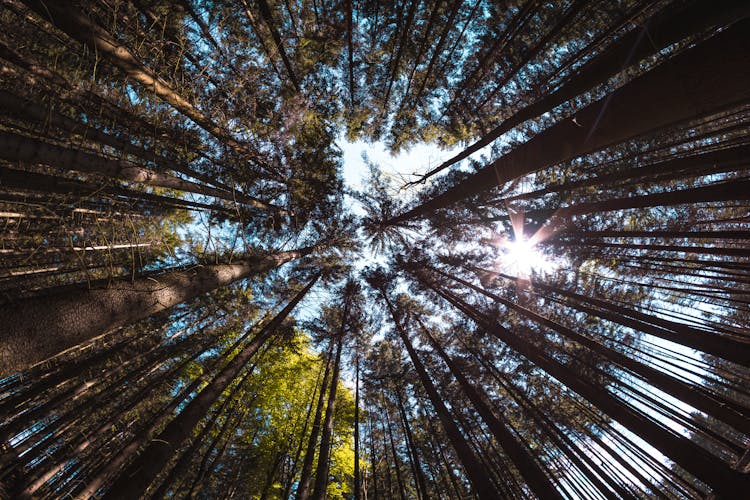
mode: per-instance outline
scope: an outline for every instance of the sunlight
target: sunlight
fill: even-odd
[[[522,236],[512,240],[506,239],[500,242],[499,247],[503,252],[497,262],[501,269],[510,274],[520,277],[529,277],[532,273],[543,274],[553,271],[555,267],[554,263],[536,244],[533,238],[529,239]]]

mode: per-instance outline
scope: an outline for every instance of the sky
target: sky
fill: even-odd
[[[397,180],[403,180],[399,185],[417,178],[410,174],[426,172],[454,154],[454,150],[448,150],[444,151],[431,144],[420,144],[413,147],[408,151],[403,151],[396,156],[392,156],[383,142],[369,143],[361,140],[351,143],[340,137],[336,142],[343,152],[343,176],[347,186],[356,189],[362,189],[362,181],[366,178],[368,171],[362,156],[364,152],[370,160],[379,166],[386,175],[395,176]]]

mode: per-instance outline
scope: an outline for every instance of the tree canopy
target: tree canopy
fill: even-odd
[[[378,0],[0,0],[0,498],[250,498],[259,499],[738,498],[750,490],[750,6],[746,0],[450,0],[385,2]],[[384,148],[397,162],[416,146],[428,145],[441,161],[396,164],[397,176],[365,157],[369,178],[356,189],[347,181],[344,151],[365,143]]]

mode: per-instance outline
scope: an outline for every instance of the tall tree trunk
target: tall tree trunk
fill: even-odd
[[[339,335],[337,343],[337,348],[333,366],[331,381],[325,415],[323,429],[321,435],[320,449],[313,489],[311,496],[312,500],[323,500],[326,496],[328,481],[329,462],[331,450],[331,445],[334,423],[336,396],[339,377],[343,344],[343,335]],[[346,317],[343,318],[342,323],[346,321]]]
[[[181,179],[171,175],[158,172],[131,162],[109,158],[81,150],[67,148],[43,142],[33,138],[9,132],[0,132],[0,157],[9,161],[21,161],[31,163],[40,163],[58,168],[65,171],[75,171],[99,174],[110,178],[123,180],[210,196],[229,201],[236,201],[255,209],[281,213],[287,213],[283,209],[240,193],[234,193]]]
[[[546,94],[543,98],[521,109],[503,121],[478,141],[424,175],[419,183],[475,153],[518,125],[550,110],[615,75],[631,62],[638,62],[673,43],[693,34],[702,32],[713,26],[722,26],[748,16],[748,4],[743,0],[701,0],[690,4],[678,12],[669,7],[662,13],[648,20],[646,25],[625,35],[606,48],[602,54],[596,56],[582,66],[570,80],[554,91]]]
[[[308,247],[300,250],[279,253],[261,257],[251,257],[233,264],[203,266],[187,271],[177,271],[153,277],[140,278],[131,282],[119,281],[102,288],[80,289],[0,305],[0,317],[4,318],[6,326],[0,333],[0,374],[5,375],[21,370],[61,352],[81,342],[112,329],[129,324],[189,300],[197,296],[241,279],[268,271],[284,263],[301,257],[313,251],[314,247]]]
[[[298,464],[304,445],[305,438],[310,421],[310,417],[313,415],[313,411],[316,407],[316,403],[318,394],[318,390],[324,392],[323,382],[323,372],[327,370],[330,364],[330,359],[327,358],[325,368],[321,365],[313,392],[305,419],[305,422],[300,434],[299,443],[294,457],[292,461],[282,498],[289,499],[293,483],[296,476]]]
[[[394,387],[394,391],[399,412],[405,435],[407,447],[409,451],[409,456],[418,499],[427,499],[427,487],[419,456],[416,447],[415,443],[404,405],[402,396],[399,387]]]
[[[533,285],[536,289],[551,292],[566,298],[565,305],[587,313],[666,340],[737,363],[742,366],[747,366],[750,362],[750,343],[742,340],[723,335],[715,335],[683,323],[679,323],[660,317],[648,314],[602,299],[591,297],[548,284],[534,281]],[[516,282],[518,278],[470,266],[482,279],[494,275]]]
[[[471,483],[474,491],[481,500],[487,500],[499,498],[499,494],[483,474],[483,467],[455,423],[412,345],[405,330],[404,330],[393,306],[383,290],[381,292],[396,326],[397,331],[405,346],[419,378],[436,412],[451,443],[463,465],[465,474]]]
[[[234,400],[237,393],[243,386],[245,382],[252,374],[255,366],[251,366],[243,377],[235,386],[232,391],[226,398],[210,419],[204,426],[199,435],[192,439],[191,445],[185,450],[181,452],[180,457],[177,462],[171,469],[168,474],[163,480],[161,485],[158,490],[154,493],[153,498],[157,499],[164,498],[177,479],[185,476],[204,441],[209,435],[214,428],[220,416],[225,415],[227,421],[232,418],[231,412],[226,411]],[[243,404],[248,407],[249,403],[243,400]]]
[[[103,145],[111,146],[117,150],[155,164],[162,170],[168,169],[183,173],[192,177],[230,192],[231,188],[219,182],[214,178],[196,171],[183,164],[171,160],[132,142],[96,128],[89,123],[85,123],[69,118],[51,107],[41,105],[5,91],[0,91],[0,107],[6,108],[8,113],[14,115],[27,122],[31,122],[44,127],[45,129],[51,125],[65,131],[67,135],[79,135],[90,141]]]
[[[355,399],[354,422],[354,500],[361,500],[361,488],[360,465],[360,437],[359,414],[360,395],[359,376],[359,352],[357,347],[355,362]]]
[[[639,376],[646,382],[660,389],[695,408],[708,414],[744,433],[750,432],[750,422],[731,402],[719,399],[705,391],[702,387],[680,380],[625,355],[597,341],[523,307],[512,301],[506,299],[457,277],[436,269],[432,268],[436,272],[476,292],[486,296],[543,326],[549,328],[574,341],[586,347]]]
[[[388,438],[387,441],[390,446],[391,454],[393,458],[393,464],[388,464],[395,472],[396,480],[400,500],[407,500],[404,483],[401,472],[401,467],[396,448],[392,422],[390,415],[389,403],[385,397],[385,392],[381,387],[381,398],[383,405],[383,411],[385,415],[385,422],[382,424],[384,428],[384,448],[385,446],[385,435],[386,429]],[[389,494],[393,486],[390,483],[390,471],[387,471],[387,476],[389,479]],[[387,452],[385,456],[387,457]]]
[[[283,45],[283,43],[280,34],[273,21],[272,13],[271,9],[266,0],[258,0],[259,9],[261,16],[266,24],[272,36],[273,41],[285,67],[294,88],[298,93],[300,90],[299,81],[294,71],[290,60]]]
[[[616,90],[606,97],[576,112],[576,124],[571,119],[557,123],[488,165],[461,182],[417,206],[384,222],[385,225],[392,225],[423,216],[511,180],[552,165],[678,123],[696,116],[707,114],[750,99],[750,65],[748,59],[750,52],[750,21],[745,20],[737,23],[709,39],[683,52]]]
[[[72,38],[89,47],[95,52],[103,56],[129,76],[179,111],[223,143],[241,154],[248,155],[261,165],[265,165],[248,146],[237,141],[224,129],[215,123],[211,119],[183,97],[165,81],[135,57],[132,52],[101,27],[97,25],[73,5],[65,5],[54,2],[45,2],[41,0],[22,0],[28,7]]]
[[[540,466],[534,459],[529,448],[515,438],[502,414],[496,415],[486,400],[469,381],[460,368],[449,356],[425,326],[420,323],[421,329],[428,342],[437,352],[472,403],[496,440],[517,468],[532,491],[541,499],[552,499],[560,496]]]
[[[319,279],[319,272],[275,317],[258,332],[255,336],[213,379],[164,429],[146,448],[133,463],[123,470],[108,492],[105,498],[126,500],[140,497],[175,454],[190,437],[196,425],[226,388],[230,385],[252,357],[269,339],[290,313]]]
[[[321,421],[323,414],[323,408],[325,400],[325,396],[328,385],[330,370],[332,363],[334,352],[334,345],[332,341],[329,353],[326,363],[326,367],[319,395],[314,419],[305,454],[298,487],[296,493],[296,500],[306,500],[310,492],[312,468],[320,430]]]
[[[707,451],[687,438],[671,431],[600,386],[587,380],[568,366],[486,316],[450,292],[432,283],[422,282],[427,286],[508,346],[525,357],[571,390],[577,393],[618,422],[643,439],[683,468],[707,484],[718,494],[732,495],[735,491],[743,491],[750,487],[750,480],[748,476],[731,469],[727,464],[718,460]]]

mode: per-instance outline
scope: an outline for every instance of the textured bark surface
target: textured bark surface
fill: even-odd
[[[56,2],[45,2],[38,0],[23,0],[27,6],[52,23],[72,38],[86,45],[109,60],[127,74],[127,76],[138,82],[228,146],[241,153],[253,155],[247,147],[230,136],[228,132],[220,127],[172,88],[168,83],[155,74],[132,54],[129,49],[121,44],[101,27],[96,25],[74,6],[68,4],[64,5]]]
[[[61,169],[98,174],[113,178],[210,196],[230,201],[238,201],[256,209],[272,210],[284,212],[280,208],[238,193],[234,194],[226,191],[184,180],[174,176],[156,171],[125,160],[117,160],[100,156],[89,152],[52,145],[32,138],[8,132],[0,132],[0,157],[6,160],[33,163],[40,163]]]
[[[263,272],[308,253],[309,249],[250,259],[233,264],[196,267],[191,270],[166,273],[157,277],[140,278],[132,282],[116,282],[106,287],[77,290],[4,304],[0,308],[3,327],[0,333],[0,374],[6,375],[21,370],[104,332],[137,321],[181,303],[208,291],[246,277]]]
[[[424,282],[430,288],[508,346],[528,359],[551,376],[586,399],[635,434],[663,453],[680,466],[708,485],[718,494],[727,495],[750,488],[750,477],[732,469],[728,464],[716,460],[709,452],[687,438],[672,431],[597,384],[591,382],[571,368],[488,317],[450,292],[432,283]]]

